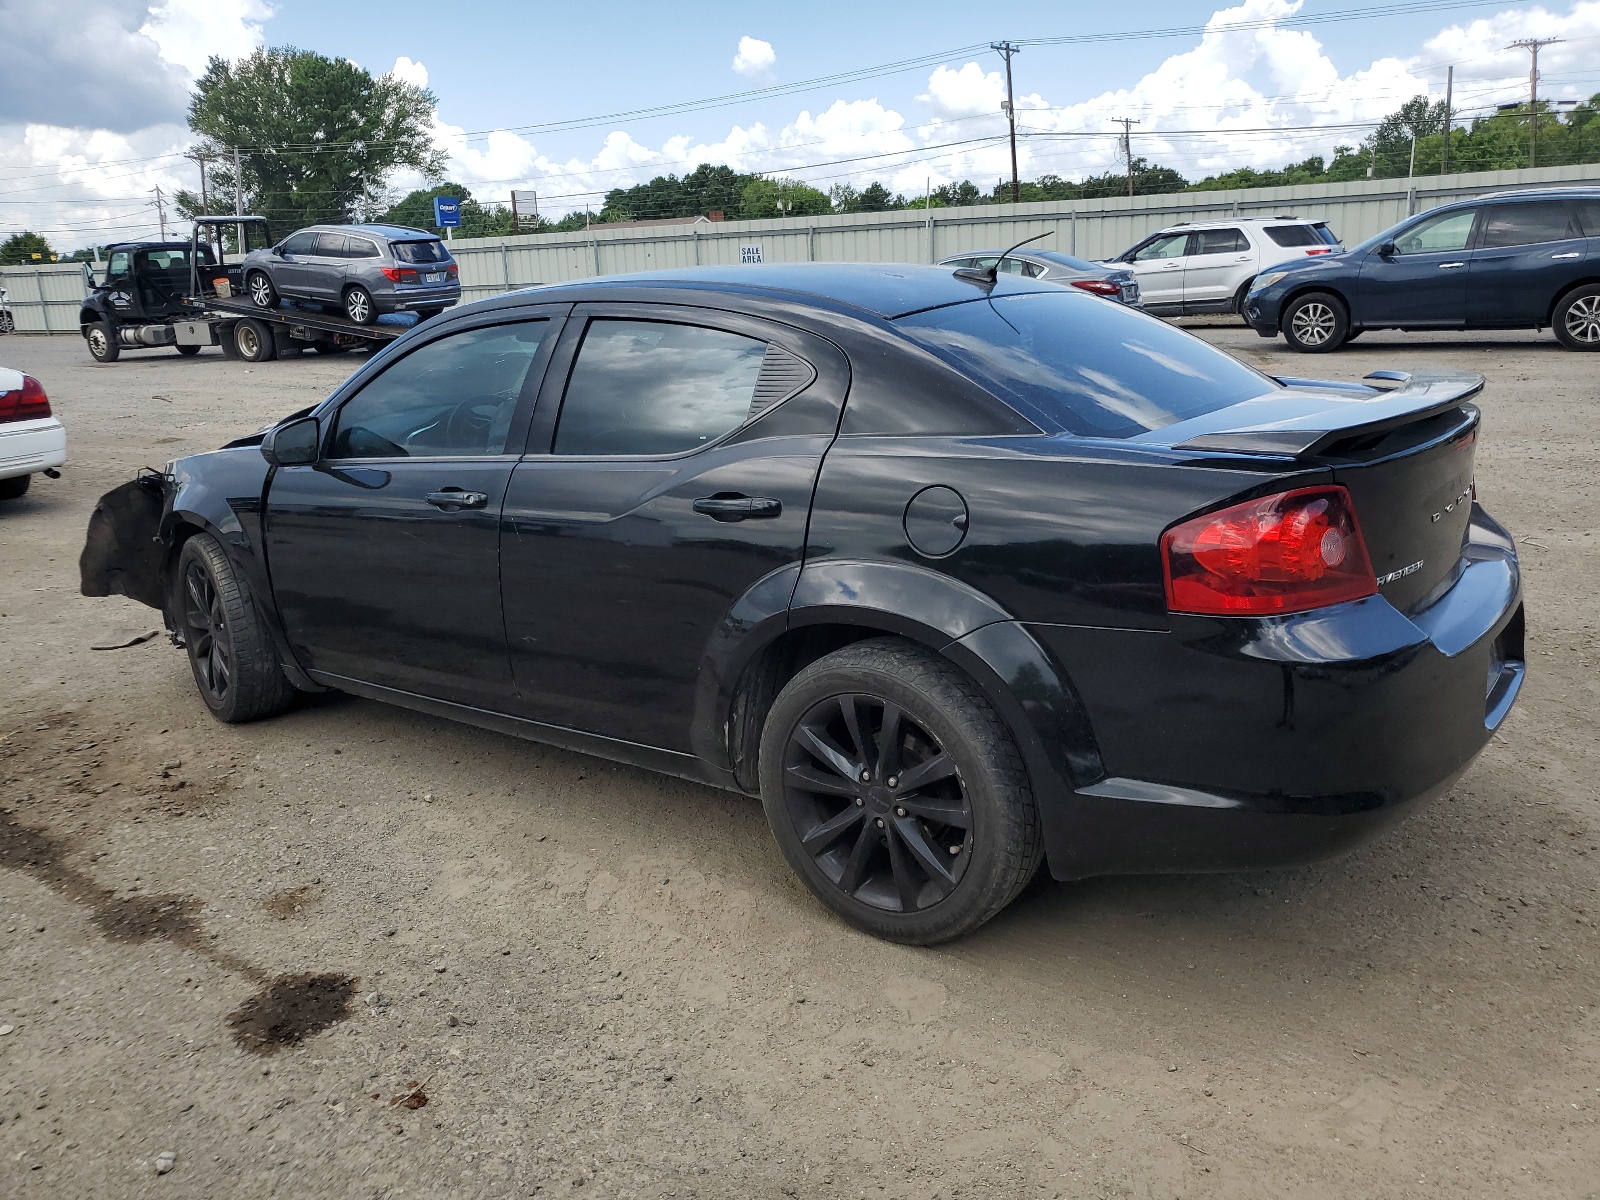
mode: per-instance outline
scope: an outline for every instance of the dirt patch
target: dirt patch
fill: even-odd
[[[278,976],[227,1017],[237,1044],[254,1053],[267,1054],[295,1044],[343,1019],[347,1014],[358,980],[348,975],[300,973]]]
[[[300,914],[320,898],[322,890],[319,885],[311,884],[278,891],[269,896],[263,903],[263,908],[270,914],[281,920],[286,920]]]
[[[94,925],[111,941],[136,944],[155,939],[165,940],[193,949],[201,949],[201,929],[193,916],[201,906],[195,898],[178,895],[114,897],[98,905],[91,918]]]

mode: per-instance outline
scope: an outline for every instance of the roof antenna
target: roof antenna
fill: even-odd
[[[995,285],[1000,265],[1011,253],[1023,246],[1051,235],[1055,231],[1047,231],[1017,243],[1002,253],[995,261],[993,265],[987,268],[959,268],[952,273],[957,277],[979,283],[989,289]]]

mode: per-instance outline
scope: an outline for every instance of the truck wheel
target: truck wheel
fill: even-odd
[[[1575,289],[1561,299],[1556,306],[1552,322],[1555,335],[1559,342],[1568,349],[1588,351],[1600,351],[1600,285],[1591,284]]]
[[[0,501],[17,499],[21,497],[28,491],[31,484],[31,473],[0,480]]]
[[[109,320],[102,319],[90,324],[84,333],[90,354],[97,362],[108,363],[117,361],[120,351],[115,329]]]
[[[192,357],[200,353],[202,347],[195,345],[179,345],[175,347],[178,354],[187,357]]]
[[[1301,352],[1320,353],[1335,350],[1347,339],[1350,319],[1343,303],[1337,296],[1327,292],[1310,292],[1296,298],[1283,313],[1281,323],[1285,338],[1291,348]]]
[[[810,664],[782,689],[764,723],[759,758],[761,789],[768,822],[788,863],[819,899],[857,929],[894,941],[927,945],[956,938],[977,928],[1011,902],[1036,873],[1043,855],[1041,824],[1022,757],[1003,721],[973,683],[945,659],[900,639],[884,638],[855,643]]]
[[[275,357],[276,349],[271,330],[263,323],[252,318],[247,318],[238,322],[234,329],[234,342],[239,358],[251,363],[269,361]]]
[[[292,703],[297,691],[286,676],[246,580],[238,573],[219,542],[209,534],[198,533],[185,542],[177,564],[173,601],[199,693],[214,717],[226,723],[243,723],[282,712]]]
[[[377,313],[371,294],[363,287],[355,284],[346,291],[343,298],[344,313],[350,320],[359,325],[368,325],[376,321]]]
[[[269,276],[263,271],[258,270],[251,273],[246,285],[252,302],[259,308],[276,310],[280,305],[280,297]]]

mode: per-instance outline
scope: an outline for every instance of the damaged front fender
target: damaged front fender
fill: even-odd
[[[103,495],[92,513],[79,563],[81,594],[94,597],[122,595],[164,612],[166,607],[165,565],[168,548],[161,534],[163,518],[170,505],[171,491],[169,477],[147,470],[133,480]]]

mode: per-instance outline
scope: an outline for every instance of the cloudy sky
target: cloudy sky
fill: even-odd
[[[298,45],[427,84],[439,97],[437,138],[450,154],[452,175],[481,199],[505,201],[513,187],[537,190],[546,215],[598,205],[606,190],[711,162],[803,179],[821,188],[878,179],[906,195],[966,177],[986,187],[1008,173],[1000,58],[986,44],[1007,36],[1023,44],[1014,67],[1022,176],[1083,177],[1116,164],[1112,117],[1136,117],[1135,152],[1195,176],[1238,165],[1274,166],[1360,140],[1371,123],[1419,91],[1442,99],[1446,66],[1455,66],[1456,108],[1466,114],[1527,95],[1527,54],[1507,44],[1529,36],[1566,38],[1541,54],[1542,98],[1581,98],[1600,91],[1600,0],[1538,4],[1403,0],[1245,0],[1231,7],[1163,0],[1128,6],[1013,0],[1002,13],[966,3],[841,3],[762,7],[708,0],[681,8],[626,0],[595,7],[482,0],[465,20],[439,21],[437,3],[390,0],[375,21],[370,5],[281,0],[0,0],[11,70],[0,92],[0,238],[22,227],[43,231],[59,250],[155,232],[154,188],[197,187],[184,120],[188,90],[211,54],[235,58],[260,45]]]

